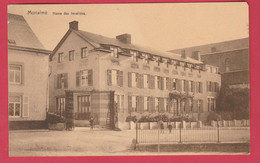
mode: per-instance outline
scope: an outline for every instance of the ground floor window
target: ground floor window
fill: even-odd
[[[117,112],[124,112],[124,95],[119,95],[115,94],[114,101],[117,108]]]
[[[86,112],[90,112],[91,111],[91,107],[90,102],[91,98],[90,95],[85,95],[83,96],[78,96],[77,99],[78,107],[77,112],[82,113]]]
[[[12,117],[19,117],[21,116],[21,112],[22,100],[21,96],[9,96],[9,116]]]
[[[56,100],[56,114],[60,115],[64,115],[65,111],[65,97],[57,97]]]
[[[208,98],[208,111],[215,111],[216,103],[216,102],[215,98]]]

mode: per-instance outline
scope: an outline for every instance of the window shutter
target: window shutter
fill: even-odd
[[[119,71],[120,75],[120,85],[122,88],[123,84],[123,71]]]
[[[111,70],[107,70],[107,85],[110,86],[112,85],[112,71]]]
[[[93,70],[91,69],[92,70],[88,70],[88,84],[89,86],[93,86]]]
[[[54,89],[57,89],[57,75],[55,73],[54,78]]]
[[[163,112],[164,104],[163,98],[159,98],[159,112]]]
[[[136,111],[139,113],[141,113],[140,106],[140,100],[139,96],[136,96],[136,103],[137,103],[136,107]]]
[[[79,71],[77,72],[76,73],[76,85],[77,87],[80,86],[80,78],[81,72]]]
[[[204,108],[203,100],[201,100],[201,112],[203,112]]]
[[[23,112],[22,116],[24,117],[28,117],[29,115],[29,97],[28,96],[24,96],[23,99]]]
[[[136,87],[139,88],[140,88],[140,74],[136,73]]]
[[[213,82],[211,82],[211,92],[214,92],[215,88],[214,89],[215,83]]]
[[[128,87],[132,87],[132,73],[130,72],[128,72]]]
[[[64,76],[64,88],[68,88],[68,73],[65,73]]]
[[[128,96],[128,113],[131,113],[132,111],[132,96]]]
[[[155,98],[153,97],[149,98],[151,99],[151,111],[152,113],[155,112]]]
[[[221,91],[219,89],[219,83],[216,83],[216,90],[217,88],[216,92],[217,92]]]

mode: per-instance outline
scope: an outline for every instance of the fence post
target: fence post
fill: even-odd
[[[217,142],[220,143],[219,134],[219,122],[217,120],[217,135],[218,139]]]
[[[158,122],[158,154],[160,151],[160,124]]]
[[[138,142],[138,125],[136,121],[136,145]]]
[[[180,124],[180,142],[178,143],[182,143],[181,138],[181,133],[182,121]]]

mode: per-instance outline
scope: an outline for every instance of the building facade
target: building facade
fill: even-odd
[[[8,14],[8,85],[9,107],[9,129],[26,129],[39,128],[46,127],[46,110],[48,106],[48,60],[50,52],[44,49],[44,48],[31,29],[23,17],[23,16],[12,14]]]
[[[186,56],[173,55],[167,52],[162,52],[138,46],[131,43],[131,35],[127,34],[120,35],[115,38],[110,38],[83,31],[78,29],[78,22],[72,21],[70,25],[69,29],[54,50],[50,58],[51,75],[50,76],[50,111],[60,115],[64,114],[66,107],[72,107],[76,118],[80,119],[85,113],[90,113],[94,118],[97,124],[102,126],[107,125],[108,116],[111,105],[111,98],[116,106],[118,127],[120,128],[125,121],[127,116],[135,112],[141,113],[148,112],[168,112],[174,115],[188,114],[198,119],[205,120],[207,114],[215,109],[215,99],[218,93],[221,79],[217,67],[203,64],[200,60],[196,60]],[[210,67],[216,71],[210,72],[204,71],[206,67]],[[109,92],[114,92],[114,96],[112,99]]]
[[[222,83],[224,85],[228,85],[232,87],[249,87],[249,38],[244,38],[240,39],[222,42],[203,45],[191,47],[181,48],[183,49],[170,50],[170,52],[176,53],[180,55],[184,53],[189,56],[195,58],[199,53],[201,56],[201,60],[206,64],[213,65],[219,67],[219,72],[221,73]]]

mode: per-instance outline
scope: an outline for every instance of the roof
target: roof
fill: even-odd
[[[111,38],[96,34],[80,30],[77,31],[73,30],[75,32],[79,34],[85,38],[89,42],[97,48],[101,47],[102,44],[106,44],[111,45],[118,46],[122,48],[135,50],[147,53],[164,57],[172,59],[180,60],[181,61],[194,63],[199,64],[203,63],[199,61],[188,57],[186,59],[182,58],[181,57],[179,54],[169,53],[171,52],[165,52],[159,51],[149,47],[145,47],[133,44],[125,43],[124,43],[120,41],[115,38]]]
[[[186,62],[198,64],[202,64],[202,62],[188,57],[186,59],[182,58],[181,57],[179,54],[175,54],[170,52],[164,52],[153,49],[149,47],[138,46],[138,45],[126,43],[120,41],[115,38],[111,38],[104,36],[88,32],[80,30],[77,30],[69,29],[55,48],[52,53],[51,57],[54,55],[61,45],[66,39],[70,34],[72,32],[76,33],[78,35],[84,40],[91,44],[94,48],[103,48],[102,45],[112,45],[120,47],[124,49],[128,49],[135,50],[146,53],[159,56],[177,60]]]
[[[34,33],[26,21],[23,16],[19,15],[13,14],[8,13],[8,45],[15,46],[23,47],[28,48],[39,49],[43,50],[45,49],[44,47]]]

